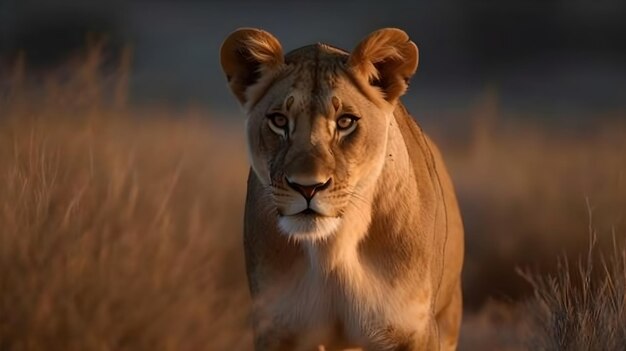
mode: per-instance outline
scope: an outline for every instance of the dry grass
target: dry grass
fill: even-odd
[[[593,248],[595,244],[595,234],[592,234],[592,242],[586,258],[578,263],[577,270],[572,271],[566,258],[562,257],[559,261],[559,271],[554,275],[545,275],[527,272],[521,273],[534,289],[534,297],[527,304],[532,313],[530,322],[532,333],[526,342],[530,350],[626,350],[626,249],[621,249],[620,245],[614,242],[613,251],[598,267],[594,265]]]
[[[247,323],[248,299],[240,244],[241,218],[247,168],[240,134],[211,122],[200,112],[177,113],[177,119],[163,116],[162,109],[142,110],[120,109],[90,93],[93,87],[81,85],[98,84],[80,73],[66,82],[58,84],[52,99],[47,93],[44,100],[24,93],[2,103],[0,122],[0,350],[208,350],[249,349],[250,338]]]
[[[618,232],[626,230],[626,119],[626,112],[615,112],[617,118],[603,119],[599,115],[596,123],[587,128],[574,129],[565,124],[549,126],[545,119],[532,119],[507,113],[498,108],[497,96],[489,91],[483,100],[478,102],[475,109],[456,120],[473,120],[470,134],[460,143],[442,133],[438,139],[443,143],[445,155],[457,188],[465,223],[467,260],[464,269],[464,288],[467,305],[472,308],[480,307],[488,296],[520,298],[531,293],[526,283],[513,273],[517,266],[537,265],[540,270],[551,273],[557,269],[554,257],[565,251],[574,257],[585,252],[588,245],[588,202],[594,213],[594,224],[602,236],[616,228]],[[610,249],[610,237],[600,237],[601,250]]]
[[[59,75],[49,75],[31,82],[19,64],[0,83],[2,98],[0,102],[0,350],[248,350],[251,340],[247,322],[248,302],[241,246],[241,222],[247,170],[241,125],[225,125],[202,110],[175,111],[162,106],[134,107],[125,105],[127,63],[103,78],[98,72],[100,46]],[[562,251],[575,253],[585,249],[588,239],[586,197],[595,208],[595,222],[603,233],[612,225],[620,232],[626,213],[626,127],[615,121],[586,134],[556,132],[528,122],[505,122],[492,94],[473,111],[462,111],[465,120],[478,116],[471,131],[458,140],[434,127],[456,183],[467,228],[467,256],[464,278],[467,311],[460,348],[468,350],[515,350],[527,348],[526,316],[517,301],[532,294],[532,288],[514,272],[516,266],[534,265],[542,273],[558,272],[553,258]],[[564,274],[552,278],[535,278],[536,300],[552,312],[562,307],[552,294],[562,292],[541,282],[555,281],[567,285]],[[550,324],[539,324],[537,335],[552,339]],[[510,296],[509,302],[488,300],[488,296]],[[625,282],[611,275],[614,285]]]

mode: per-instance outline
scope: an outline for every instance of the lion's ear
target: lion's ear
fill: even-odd
[[[348,65],[356,74],[365,78],[374,86],[380,88],[384,95],[386,100],[392,103],[398,98],[405,93],[408,86],[408,81],[417,69],[419,56],[417,47],[403,30],[392,28],[385,28],[372,33],[359,43],[350,55]]]
[[[246,100],[246,90],[252,85],[257,82],[262,75],[281,66],[284,61],[282,48],[279,42],[274,36],[267,32],[259,29],[249,28],[241,28],[230,34],[223,43],[220,50],[220,59],[222,68],[228,81],[233,94],[237,97],[241,104],[245,104]]]

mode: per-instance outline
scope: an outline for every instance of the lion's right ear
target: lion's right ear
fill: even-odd
[[[242,105],[246,103],[246,90],[252,85],[257,82],[261,76],[281,66],[284,62],[284,58],[282,48],[279,42],[274,36],[267,32],[259,29],[249,28],[241,28],[230,34],[223,43],[221,47],[220,54],[221,65],[233,93],[238,99]]]

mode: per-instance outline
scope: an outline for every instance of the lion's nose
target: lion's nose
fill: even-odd
[[[317,183],[309,185],[305,185],[290,181],[289,179],[286,179],[287,183],[290,187],[298,192],[308,201],[310,201],[316,193],[323,190],[328,188],[331,183],[330,177],[326,182],[322,183]]]

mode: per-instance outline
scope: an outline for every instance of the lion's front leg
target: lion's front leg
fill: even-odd
[[[290,334],[278,332],[271,332],[260,335],[255,338],[255,351],[339,351],[338,349],[328,348],[321,344],[315,342],[306,337],[298,336],[294,334]],[[342,347],[341,351],[363,351],[360,349],[343,349]]]
[[[255,335],[254,342],[255,351],[291,351],[296,349],[296,339],[294,335],[290,333],[274,329],[270,330],[264,330],[259,332]]]
[[[329,340],[327,339],[323,329],[317,330],[318,328],[306,332],[294,330],[280,323],[276,323],[270,326],[266,325],[261,328],[258,324],[255,328],[255,336],[254,341],[255,351],[333,351],[336,349],[324,347],[324,342]]]
[[[439,334],[440,351],[451,351],[456,350],[460,331],[462,312],[462,295],[460,281],[456,287],[451,299],[445,307],[436,316]]]
[[[424,330],[405,331],[391,326],[384,328],[373,333],[370,343],[365,349],[367,351],[377,351],[381,350],[390,351],[434,351],[439,349],[439,343],[436,323],[433,321],[426,325]]]

